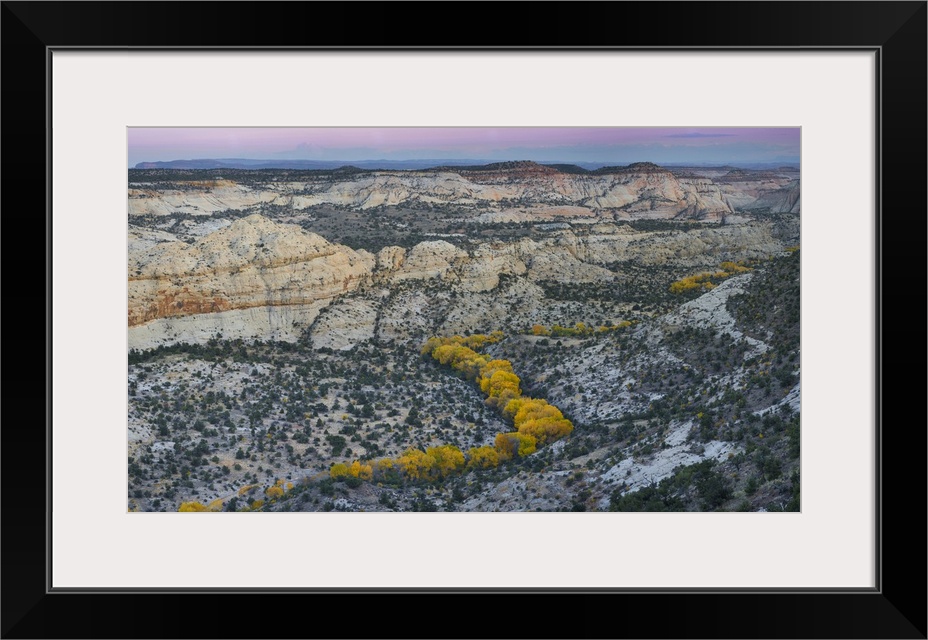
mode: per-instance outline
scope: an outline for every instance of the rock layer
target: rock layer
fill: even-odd
[[[442,240],[421,242],[410,249],[386,247],[376,255],[329,242],[294,225],[278,224],[256,214],[239,220],[190,244],[169,240],[170,234],[137,230],[130,231],[129,296],[128,321],[131,347],[138,348],[174,341],[202,341],[220,332],[225,337],[294,340],[315,321],[314,336],[328,327],[334,335],[318,344],[340,349],[373,332],[372,309],[389,310],[390,302],[379,301],[327,315],[317,322],[318,313],[333,302],[368,285],[383,287],[387,299],[391,288],[413,283],[438,285],[440,290],[471,296],[483,309],[471,308],[467,313],[485,321],[507,313],[493,298],[503,276],[526,278],[528,282],[611,283],[617,275],[606,266],[630,260],[643,266],[669,264],[687,267],[710,267],[722,261],[765,257],[783,249],[786,241],[774,223],[757,223],[696,229],[685,232],[636,232],[623,225],[599,224],[554,231],[538,240],[498,241],[483,243],[468,251]],[[406,335],[400,318],[388,310],[383,328],[385,337]],[[414,303],[421,307],[432,303],[427,299]]]
[[[375,265],[375,258],[369,253],[330,243],[315,234],[307,233],[295,226],[276,224],[256,214],[206,236],[192,245],[182,242],[163,242],[130,255],[128,323],[130,327],[159,319],[268,306],[306,305],[330,299],[352,290],[369,277]]]
[[[298,182],[270,182],[251,187],[226,180],[190,182],[160,190],[137,182],[129,191],[129,215],[167,216],[173,214],[208,215],[227,210],[249,210],[266,205],[281,206],[298,211],[325,204],[364,210],[385,206],[420,204],[493,207],[497,210],[484,216],[517,215],[510,205],[550,210],[565,207],[573,211],[621,210],[633,217],[719,220],[743,205],[797,213],[798,179],[791,183],[781,175],[754,174],[740,170],[714,178],[701,175],[680,174],[649,163],[638,163],[624,167],[610,167],[587,173],[567,173],[531,162],[509,162],[473,169],[447,167],[416,171],[366,171],[358,173],[307,175]]]

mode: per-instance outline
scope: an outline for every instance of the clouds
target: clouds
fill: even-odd
[[[729,137],[733,137],[737,135],[732,133],[715,133],[693,132],[686,133],[666,134],[665,137],[670,138],[710,138]]]
[[[344,160],[468,159],[622,163],[646,160],[661,163],[710,162],[763,162],[786,157],[798,159],[800,131],[797,127],[488,127],[279,128],[130,128],[129,133],[129,166],[138,162],[212,158]]]

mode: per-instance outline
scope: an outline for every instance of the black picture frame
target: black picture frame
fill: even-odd
[[[11,420],[2,434],[4,463],[2,561],[2,638],[202,636],[200,621],[217,637],[283,637],[295,620],[303,635],[613,637],[926,638],[925,428],[922,420],[924,387],[899,374],[886,379],[898,354],[925,353],[913,347],[914,336],[924,336],[924,298],[894,305],[893,331],[883,332],[884,285],[911,273],[924,274],[926,167],[926,2],[525,3],[513,7],[526,21],[508,22],[498,5],[453,4],[458,19],[444,20],[428,33],[419,27],[424,5],[332,3],[166,3],[2,2],[3,165],[8,205],[18,187],[48,193],[49,146],[38,143],[47,127],[49,50],[68,47],[111,48],[369,47],[427,49],[436,47],[545,49],[593,47],[738,51],[759,48],[873,49],[878,55],[877,352],[877,588],[871,591],[741,592],[664,591],[624,593],[450,591],[446,593],[398,591],[332,593],[151,591],[146,593],[90,592],[69,595],[49,591],[49,506],[38,496],[36,468],[50,470],[49,430]],[[45,369],[47,417],[51,415],[51,321],[50,218],[45,218]],[[7,207],[7,240],[34,238],[38,211],[27,218]],[[7,270],[5,300],[30,300],[37,287]],[[25,375],[8,378],[4,396],[30,397]],[[357,607],[363,623],[339,618],[331,608],[336,604]],[[510,611],[503,626],[475,616],[490,611]],[[24,328],[38,325],[34,306]],[[23,477],[33,478],[31,496],[24,490]]]

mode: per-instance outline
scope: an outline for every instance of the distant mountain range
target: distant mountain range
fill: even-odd
[[[136,163],[134,169],[141,169],[275,169],[331,170],[346,166],[356,167],[362,169],[415,170],[442,167],[473,167],[490,164],[499,164],[498,161],[482,159],[430,159],[335,161],[249,159],[239,158],[226,158],[224,159],[194,159]],[[799,163],[769,162],[771,163],[704,163],[662,164],[663,167],[720,167],[750,169],[778,169],[786,167],[798,169]],[[570,167],[575,170],[593,171],[615,164],[608,162],[566,162],[553,161],[538,163],[559,168]]]

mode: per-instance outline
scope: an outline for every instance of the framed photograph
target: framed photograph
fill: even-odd
[[[333,596],[452,594],[562,598],[580,604],[585,632],[566,626],[558,635],[617,635],[609,611],[624,610],[621,635],[648,637],[926,637],[925,597],[924,574],[924,541],[924,478],[924,432],[886,409],[907,407],[905,385],[887,384],[881,358],[890,351],[911,352],[900,332],[883,333],[883,281],[903,265],[882,266],[885,259],[924,255],[924,235],[899,222],[899,211],[922,211],[925,188],[925,3],[812,3],[674,4],[675,20],[659,37],[640,30],[618,36],[580,16],[560,16],[537,39],[510,46],[425,46],[407,33],[374,49],[366,37],[327,34],[308,43],[291,5],[267,5],[244,24],[234,3],[231,16],[215,16],[217,5],[186,3],[184,21],[217,27],[207,35],[176,30],[178,17],[146,4],[3,3],[5,50],[22,64],[15,89],[22,102],[5,101],[6,183],[30,184],[47,193],[47,432],[6,431],[7,456],[48,468],[47,508],[15,513],[26,522],[4,536],[4,578],[23,587],[4,599],[3,637],[175,635],[177,619],[146,614],[156,600],[175,611],[207,609],[197,598],[242,598],[262,612],[272,597],[311,608]],[[175,483],[179,504],[216,506],[227,514],[183,515],[152,501],[154,487],[138,482],[151,469],[127,456],[127,372],[143,393],[129,353],[125,312],[153,307],[130,282],[160,271],[148,248],[161,233],[188,247],[251,218],[245,204],[239,218],[203,225],[202,209],[220,187],[261,190],[230,175],[164,180],[126,172],[140,163],[242,155],[214,154],[208,130],[274,129],[429,130],[665,129],[663,142],[699,141],[704,158],[734,129],[791,131],[802,146],[775,156],[777,188],[730,187],[726,197],[758,200],[763,211],[800,208],[789,200],[787,168],[801,170],[801,470],[801,499],[796,512],[739,512],[732,496],[719,497],[725,513],[679,508],[667,513],[569,510],[591,498],[579,493],[549,509],[466,509],[442,514],[335,508],[278,511],[262,508],[292,490],[250,432],[309,458],[300,434],[259,417],[250,425],[210,423],[177,436],[229,442],[242,427],[242,461],[262,467],[237,470],[236,448],[203,450],[215,482]],[[320,233],[327,211],[316,208],[310,221],[293,202],[314,206],[317,189],[304,183],[288,200],[290,213],[263,208],[261,224],[304,224],[300,233]],[[492,146],[443,158],[506,162],[529,159],[541,171],[596,172],[576,156],[531,157],[523,139],[520,157],[496,157]],[[314,415],[339,424],[318,447],[359,449],[369,434],[351,430],[367,405],[362,400],[344,415]],[[377,262],[394,238],[366,247],[389,228],[367,229],[336,228],[339,244]],[[651,24],[668,6],[612,3],[599,7],[604,23]],[[650,217],[610,202],[611,225],[661,224],[667,205],[651,186]],[[744,255],[704,282],[701,264],[674,280],[709,290],[753,266]],[[221,474],[225,452],[236,495],[250,472],[263,495],[228,510]],[[219,636],[269,636],[265,614],[216,622]],[[518,234],[524,201],[475,213]],[[359,302],[329,315],[340,341],[369,309]],[[320,468],[335,481],[381,481],[343,455],[346,469]],[[695,175],[696,158],[673,163],[672,179],[719,184],[720,176]],[[201,131],[204,155],[184,156],[184,146],[165,132]],[[474,231],[463,222],[461,228],[415,228],[428,246],[454,246],[438,235]],[[693,208],[668,213],[684,224],[704,224],[706,211],[694,190]],[[132,624],[105,614],[126,593],[133,593]],[[168,345],[180,329],[176,322],[144,338]],[[605,308],[595,326],[608,335],[622,318]],[[532,232],[561,234],[562,210]],[[153,319],[186,317],[178,305],[201,299],[174,296],[172,309]],[[12,164],[10,152],[31,146],[37,162]],[[554,329],[537,316],[527,327],[539,341]],[[73,605],[85,610],[86,628],[59,614]],[[173,198],[171,227],[163,226],[155,209]],[[548,621],[525,622],[529,635],[551,633]],[[180,389],[156,389],[164,401],[186,402]],[[372,24],[388,24],[385,4],[370,9]],[[744,493],[749,477],[717,480]],[[363,139],[367,155],[396,149]],[[441,617],[437,610],[417,618],[431,630]],[[586,33],[566,49],[557,33]],[[34,131],[47,130],[47,146],[38,152]],[[150,133],[145,157],[138,155],[141,131]],[[347,16],[352,6],[316,5]],[[401,456],[382,441],[383,459]],[[728,167],[728,184],[735,185],[739,167]],[[246,374],[259,381],[265,370],[252,367]],[[709,489],[694,493],[705,507]],[[226,375],[206,367],[200,377]],[[324,343],[327,355],[345,345]]]

